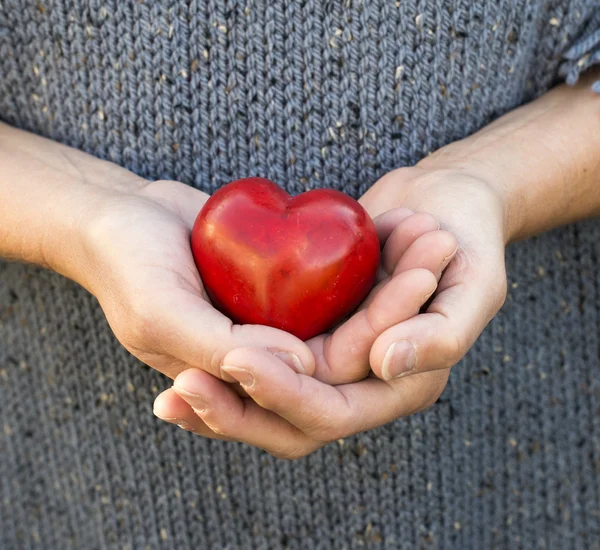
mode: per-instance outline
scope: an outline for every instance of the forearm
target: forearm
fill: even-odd
[[[139,185],[144,180],[119,167],[68,147],[0,123],[0,256],[33,263],[54,269],[74,279],[80,261],[81,231],[89,212],[98,202],[117,190]]]
[[[577,220],[600,215],[600,97],[590,90],[590,82],[599,77],[597,72],[586,77],[575,87],[561,85],[537,100],[509,113],[470,137],[445,147],[423,160],[419,165],[428,169],[439,167],[460,169],[491,182],[507,201],[506,241],[516,240]]]

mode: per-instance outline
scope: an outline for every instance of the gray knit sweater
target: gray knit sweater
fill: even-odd
[[[105,549],[334,549],[357,548],[418,549],[600,549],[600,225],[590,222],[561,229],[508,250],[509,294],[507,304],[459,366],[439,402],[429,411],[332,445],[299,462],[285,462],[243,445],[203,440],[152,417],[152,398],[170,382],[135,360],[116,343],[94,298],[60,276],[21,265],[0,263],[0,549],[88,550]],[[563,77],[572,83],[586,67],[600,60],[600,3],[596,0],[176,0],[0,0],[0,119],[121,164],[145,177],[178,179],[209,192],[241,175],[269,176],[292,192],[331,186],[357,197],[389,169],[414,163],[441,146],[475,131],[495,118],[542,93]]]

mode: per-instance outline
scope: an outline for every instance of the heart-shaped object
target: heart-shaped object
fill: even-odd
[[[262,178],[246,178],[228,184],[216,191],[204,205],[195,222],[191,237],[192,251],[206,290],[214,305],[236,323],[267,325],[285,330],[304,340],[328,330],[358,306],[374,284],[379,261],[380,247],[375,227],[369,215],[358,202],[341,192],[327,189],[310,190],[293,198],[274,183]]]

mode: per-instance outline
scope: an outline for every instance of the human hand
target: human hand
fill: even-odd
[[[231,350],[248,346],[268,350],[297,371],[311,375],[315,369],[311,350],[299,339],[281,330],[257,325],[236,325],[212,307],[206,295],[190,249],[190,231],[197,214],[209,196],[181,183],[169,181],[143,183],[104,195],[90,210],[85,226],[85,258],[80,258],[81,271],[73,277],[97,297],[117,338],[137,358],[172,378],[185,369],[194,367],[218,377],[223,375],[220,369],[225,355]],[[225,375],[225,380],[234,380]]]
[[[387,211],[374,219],[382,248],[381,261],[376,284],[355,313],[347,320],[329,333],[317,336],[307,342],[315,357],[316,363],[314,377],[333,386],[363,380],[371,371],[370,359],[373,345],[381,335],[394,326],[415,316],[432,295],[443,272],[455,253],[457,246],[456,238],[449,231],[442,230],[434,217],[426,213],[416,213],[406,208],[398,207]]]
[[[377,215],[391,204],[402,204],[420,212],[427,212],[440,221],[441,226],[449,231],[457,238],[459,245],[452,261],[444,272],[432,301],[421,314],[396,325],[380,335],[374,343],[371,353],[371,365],[376,375],[386,380],[409,375],[450,368],[461,359],[503,304],[506,296],[506,276],[504,254],[507,239],[505,202],[496,185],[466,171],[416,168],[397,170],[386,175],[363,196],[362,202],[370,213]],[[399,260],[394,254],[395,241],[402,238],[400,226],[391,235],[386,245],[391,251],[382,259],[391,271]]]
[[[171,181],[150,182],[113,163],[95,158],[83,152],[0,123],[0,256],[44,266],[76,281],[97,297],[117,338],[138,358],[172,378],[186,368],[197,367],[218,376],[224,355],[237,347],[254,346],[271,351],[293,368],[312,375],[315,361],[310,349],[298,339],[282,331],[263,326],[237,326],[211,306],[207,299],[192,256],[189,239],[191,226],[208,195],[183,184]]]

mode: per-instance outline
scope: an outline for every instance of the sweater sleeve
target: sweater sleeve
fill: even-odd
[[[560,68],[560,75],[565,79],[568,84],[572,85],[576,83],[582,73],[592,66],[600,64],[600,7],[593,14],[579,38],[573,44],[563,55],[564,60]],[[595,92],[600,94],[600,79],[593,83],[592,88]]]

